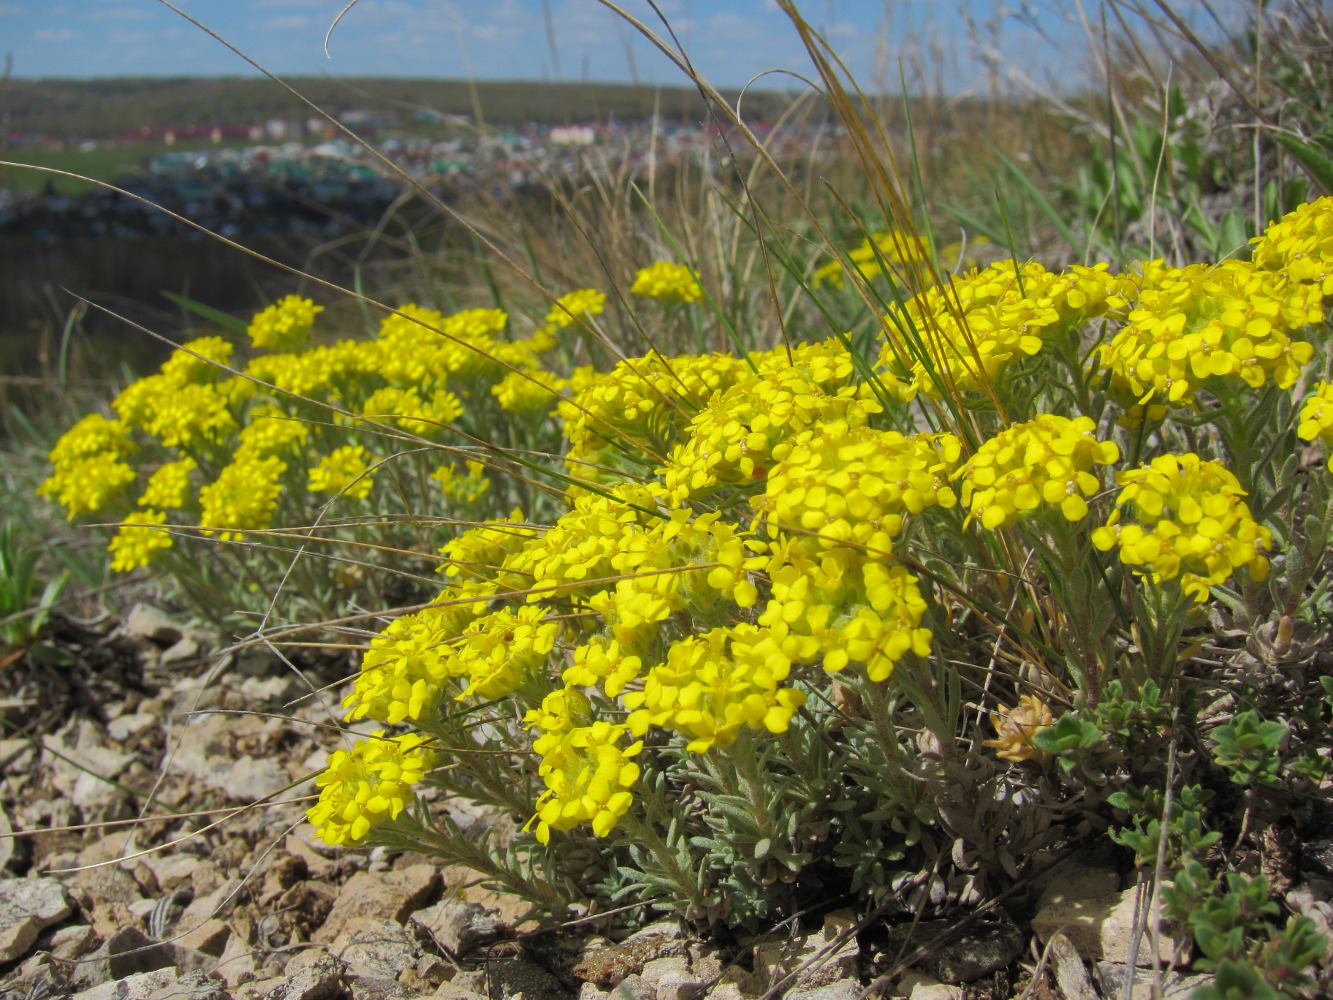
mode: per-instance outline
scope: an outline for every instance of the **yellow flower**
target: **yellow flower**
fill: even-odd
[[[172,546],[172,536],[166,531],[156,529],[151,525],[162,525],[165,520],[165,513],[146,510],[134,512],[126,516],[108,547],[112,556],[111,569],[116,572],[126,572],[148,565],[156,554]]]
[[[221,366],[228,364],[234,349],[232,344],[224,338],[217,336],[208,336],[185,343],[180,349],[174,350],[166,362],[161,366],[160,374],[169,385],[177,388],[193,384],[205,385],[217,382],[225,372]]]
[[[80,420],[59,439],[49,455],[53,468],[51,475],[38,487],[38,494],[55,500],[66,508],[69,518],[99,511],[137,477],[134,468],[118,460],[134,449],[127,423],[92,414]]]
[[[601,314],[604,310],[606,294],[592,289],[581,289],[566,294],[558,298],[546,317],[546,323],[551,327],[558,329],[567,328]]]
[[[261,459],[295,449],[306,442],[309,436],[309,429],[306,423],[271,406],[259,406],[250,412],[247,425],[241,429],[234,457],[240,459]]]
[[[281,477],[288,466],[274,455],[264,459],[237,459],[224,468],[214,482],[202,488],[198,497],[201,507],[200,526],[208,536],[215,534],[222,540],[240,540],[244,530],[257,530],[267,528],[282,490]]]
[[[522,722],[527,730],[537,729],[541,734],[534,742],[533,749],[539,755],[545,756],[553,749],[573,730],[590,722],[591,706],[588,698],[575,688],[568,685],[545,696],[540,707],[526,712]]]
[[[453,654],[456,660],[449,668],[452,675],[469,677],[469,684],[456,700],[472,697],[487,700],[503,697],[514,692],[522,681],[552,650],[562,628],[557,621],[546,621],[547,611],[534,605],[526,605],[515,611],[503,609],[478,618],[463,633]]]
[[[575,649],[573,655],[573,664],[563,672],[562,677],[566,684],[587,687],[601,683],[608,697],[615,698],[622,693],[627,683],[635,679],[641,670],[642,662],[640,656],[623,654],[619,641],[613,638],[609,639],[594,638]]]
[[[1333,444],[1333,383],[1321,381],[1316,386],[1312,394],[1306,398],[1300,412],[1297,433],[1302,440],[1311,441],[1317,438],[1324,444],[1326,449]]]
[[[139,506],[147,508],[176,509],[184,507],[190,496],[190,477],[196,466],[193,459],[185,458],[161,466],[151,475],[144,492],[140,497],[138,502]]]
[[[319,465],[309,470],[308,491],[312,493],[328,493],[362,499],[369,495],[373,487],[373,478],[369,472],[370,467],[366,460],[366,449],[360,445],[341,446],[321,460]]]
[[[316,317],[323,309],[311,300],[294,295],[288,295],[256,314],[249,325],[248,332],[253,347],[266,351],[291,350],[300,348],[304,343]]]
[[[1196,454],[1160,455],[1147,466],[1118,473],[1116,478],[1123,488],[1115,500],[1119,508],[1091,537],[1093,544],[1102,551],[1118,548],[1120,561],[1154,582],[1179,579],[1183,592],[1201,603],[1209,597],[1209,587],[1225,582],[1236,570],[1245,567],[1254,581],[1265,579],[1270,565],[1264,553],[1272,547],[1272,532],[1257,523],[1242,498],[1245,493],[1236,477],[1218,462],[1201,460]],[[1131,522],[1121,523],[1122,511],[1132,515]]]
[[[518,371],[509,371],[490,391],[505,411],[517,413],[532,413],[553,410],[569,382],[541,369],[525,368]]]
[[[632,293],[666,302],[693,302],[702,298],[702,290],[694,273],[687,267],[672,262],[660,261],[638,271],[631,289]]]
[[[641,753],[642,740],[622,749],[618,744],[627,731],[626,726],[597,721],[589,725],[571,729],[543,758],[538,770],[546,788],[536,803],[536,839],[543,844],[549,844],[551,830],[568,830],[583,822],[590,822],[594,836],[603,837],[609,834],[632,804],[632,788],[640,775],[640,767],[630,759]]]
[[[230,411],[229,400],[215,386],[195,383],[188,383],[180,386],[163,385],[163,391],[154,395],[140,425],[146,432],[157,436],[165,447],[190,447],[202,441],[219,442],[233,433],[237,426]]]
[[[1303,204],[1266,229],[1262,235],[1250,241],[1255,245],[1253,259],[1256,266],[1276,273],[1295,283],[1310,285],[1326,296],[1333,295],[1333,196],[1328,196]]]
[[[117,461],[113,455],[103,454],[78,458],[60,464],[38,488],[38,494],[54,499],[66,508],[68,519],[102,510],[109,501],[137,478],[135,470],[127,464]]]
[[[879,367],[893,371],[910,365],[914,386],[922,392],[935,396],[953,389],[979,391],[995,380],[1002,368],[1013,359],[1037,354],[1049,338],[1104,312],[1115,284],[1104,263],[1092,268],[1075,265],[1056,275],[1036,263],[1006,260],[972,272],[926,292],[891,310],[884,320],[886,342],[879,359]],[[928,358],[913,357],[903,344],[919,338]]]
[[[1069,521],[1081,521],[1088,513],[1086,498],[1097,494],[1101,483],[1092,470],[1097,465],[1113,464],[1120,456],[1116,443],[1095,438],[1095,422],[1089,417],[1068,418],[1044,413],[1031,422],[1014,425],[984,443],[955,476],[962,478],[962,503],[970,509],[966,524],[977,518],[985,528],[992,530],[1017,520],[1045,505],[1056,506]]]
[[[1215,265],[1196,264],[1183,268],[1169,268],[1159,260],[1142,264],[1142,274],[1125,280],[1123,292],[1129,322],[1097,351],[1098,364],[1111,373],[1112,389],[1127,407],[1149,403],[1191,405],[1194,391],[1212,379],[1236,379],[1256,389],[1268,382],[1288,389],[1314,354],[1312,344],[1291,338],[1301,327],[1322,321],[1321,293],[1313,286],[1290,282],[1280,275],[1244,261],[1228,260]]]
[[[443,495],[448,499],[459,505],[468,506],[478,503],[490,490],[490,480],[484,473],[485,466],[478,462],[466,461],[466,474],[460,473],[454,465],[442,465],[432,473],[430,478],[440,485]]]
[[[724,746],[734,741],[742,727],[778,733],[787,731],[793,714],[806,702],[803,692],[780,686],[788,677],[792,663],[770,630],[743,623],[731,628],[714,629],[702,636],[692,636],[672,644],[666,662],[651,669],[642,690],[626,694],[622,701],[632,711],[627,722],[634,735],[643,735],[650,726],[666,727],[690,737],[687,750],[701,754],[715,745]]]
[[[433,754],[420,735],[411,734],[388,738],[381,729],[368,740],[356,740],[350,751],[338,750],[330,755],[326,768],[315,780],[320,792],[319,800],[306,813],[319,838],[331,846],[355,846],[362,843],[372,828],[399,815],[413,797],[412,787],[419,783],[433,762]]]
[[[998,711],[991,714],[991,720],[997,734],[997,738],[983,741],[983,745],[996,749],[999,758],[1013,762],[1020,762],[1049,755],[1033,744],[1032,737],[1039,730],[1053,724],[1054,720],[1049,707],[1039,698],[1033,695],[1022,695],[1015,707],[999,706]]]
[[[361,666],[352,691],[343,702],[348,722],[367,717],[390,724],[419,719],[439,703],[446,683],[454,674],[449,642],[474,618],[485,611],[484,600],[469,604],[454,604],[398,617],[373,639],[363,656]],[[450,600],[467,594],[448,592],[441,599]]]

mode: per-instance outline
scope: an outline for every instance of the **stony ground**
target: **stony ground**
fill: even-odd
[[[32,655],[0,667],[0,769],[0,1000],[73,995],[83,999],[331,1000],[436,996],[459,1000],[736,1000],[784,995],[792,1000],[855,1000],[864,993],[924,1000],[976,1000],[1016,996],[1095,1000],[1134,982],[1133,996],[1151,996],[1154,958],[1167,996],[1184,996],[1201,980],[1171,968],[1188,960],[1184,935],[1170,930],[1134,942],[1136,892],[1115,870],[1092,859],[1069,858],[1031,889],[1038,904],[1014,923],[998,907],[982,917],[890,925],[843,910],[824,914],[811,926],[785,925],[757,939],[706,941],[670,920],[609,941],[585,927],[549,930],[521,923],[522,903],[472,884],[473,872],[439,868],[420,856],[329,850],[302,819],[312,787],[307,779],[340,740],[337,679],[345,664],[303,676],[264,650],[218,659],[213,636],[188,631],[157,610],[141,605],[123,622],[63,623],[61,648],[77,653],[72,663],[49,664]],[[1333,887],[1322,872],[1307,878],[1308,911],[1327,918]]]

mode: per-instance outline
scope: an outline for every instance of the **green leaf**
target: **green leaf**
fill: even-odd
[[[167,291],[161,292],[168,300],[232,333],[239,334],[247,334],[248,324],[243,320],[182,295]]]
[[[1333,193],[1333,159],[1321,148],[1297,137],[1282,133],[1275,133],[1275,139],[1281,145],[1297,160],[1314,182],[1326,194]]]

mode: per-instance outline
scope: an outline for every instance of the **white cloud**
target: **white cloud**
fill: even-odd
[[[29,12],[26,6],[13,0],[0,0],[0,17],[21,16]]]
[[[73,38],[75,33],[70,29],[41,29],[34,32],[32,36],[35,41],[42,42],[58,42],[67,41]]]
[[[103,7],[91,12],[88,16],[91,21],[139,21],[148,20],[149,12],[145,9],[126,7]]]
[[[309,29],[314,23],[314,19],[306,15],[295,14],[273,16],[263,23],[262,28],[266,30],[276,30],[274,31]]]

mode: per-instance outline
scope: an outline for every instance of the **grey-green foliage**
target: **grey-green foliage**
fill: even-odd
[[[68,570],[44,581],[39,572],[40,550],[33,539],[22,537],[12,521],[6,520],[0,524],[0,653],[13,649],[27,649],[37,643],[54,606],[69,579]]]

